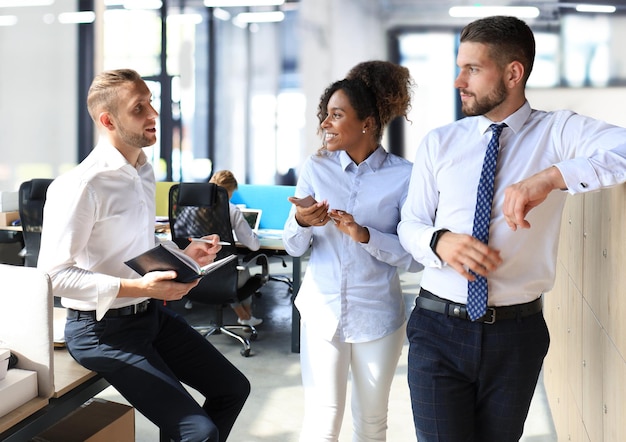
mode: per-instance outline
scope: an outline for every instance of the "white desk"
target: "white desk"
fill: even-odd
[[[87,401],[109,386],[109,383],[96,373],[86,369],[75,362],[65,349],[54,349],[54,384],[55,390],[53,396],[49,399],[39,397],[35,398],[4,416],[0,420],[0,439],[4,442],[23,442],[29,440],[60,420]]]

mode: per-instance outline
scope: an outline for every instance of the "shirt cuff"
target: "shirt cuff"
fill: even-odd
[[[120,278],[105,275],[101,275],[97,282],[97,286],[98,296],[96,310],[96,318],[98,321],[102,319],[117,297],[120,287]]]
[[[424,261],[423,263],[425,267],[443,268],[445,266],[445,262],[443,261],[434,253],[430,247],[430,243],[433,235],[436,231],[440,230],[443,227],[433,227],[428,229],[424,231],[419,239],[419,245],[420,249],[424,251]]]
[[[586,158],[577,158],[554,165],[561,174],[566,184],[567,192],[571,194],[577,194],[600,189],[602,185],[594,169]]]

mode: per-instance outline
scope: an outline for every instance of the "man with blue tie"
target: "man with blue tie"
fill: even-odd
[[[532,69],[536,46],[531,29],[518,18],[498,16],[475,20],[462,30],[457,57],[459,73],[454,86],[459,90],[464,118],[427,134],[416,153],[407,200],[403,207],[398,232],[403,247],[425,266],[420,293],[406,329],[409,340],[408,378],[418,441],[519,441],[541,367],[549,346],[549,335],[542,313],[542,294],[550,290],[554,283],[561,214],[567,194],[584,193],[626,182],[626,129],[567,111],[545,112],[532,109],[525,96],[525,86]]]

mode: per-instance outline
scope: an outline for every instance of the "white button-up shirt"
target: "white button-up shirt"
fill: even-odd
[[[229,213],[231,226],[238,242],[250,250],[255,251],[259,250],[260,246],[260,241],[257,235],[252,229],[244,217],[240,209],[234,204],[229,202]]]
[[[305,275],[295,303],[308,330],[330,340],[338,331],[340,339],[346,342],[366,342],[383,337],[396,331],[405,322],[405,310],[397,267],[415,272],[422,268],[400,245],[396,230],[400,217],[400,209],[406,197],[411,168],[411,162],[387,153],[381,146],[360,165],[355,164],[344,151],[328,152],[311,156],[303,165],[295,192],[298,197],[313,195],[317,201],[327,200],[331,208],[351,213],[357,223],[368,228],[371,240],[366,244],[356,242],[329,222],[324,227],[300,227],[295,219],[295,206],[291,211],[284,229],[283,241],[288,254],[301,257],[310,247],[311,252]]]
[[[501,135],[489,240],[489,245],[500,251],[504,263],[488,276],[489,292],[489,305],[498,306],[530,302],[553,287],[562,210],[567,193],[553,190],[544,202],[530,211],[527,218],[532,228],[512,231],[507,225],[503,215],[504,191],[506,187],[554,165],[561,171],[570,194],[592,191],[626,181],[626,129],[615,126],[567,111],[547,112],[532,110],[527,101],[519,110],[504,120],[507,125]],[[435,230],[446,228],[453,232],[471,235],[476,201],[476,194],[486,147],[491,136],[489,126],[492,122],[483,116],[469,117],[430,132],[424,139],[416,154],[409,192],[398,231],[402,244],[415,258],[426,266],[421,281],[422,287],[441,297],[460,303],[467,303],[467,281],[451,267],[444,265],[430,249],[430,240]]]
[[[128,163],[118,150],[102,139],[87,158],[73,170],[56,178],[48,189],[44,212],[41,245],[37,266],[50,275],[55,296],[62,297],[62,304],[66,307],[82,310],[96,310],[98,320],[111,308],[118,308],[140,302],[147,298],[117,298],[121,278],[139,278],[138,274],[124,264],[125,261],[155,246],[155,180],[153,170],[143,151],[136,166]]]

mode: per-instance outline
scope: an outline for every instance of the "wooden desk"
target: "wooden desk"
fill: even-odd
[[[22,232],[22,227],[20,226],[0,226],[0,228],[1,230],[17,232]]]
[[[52,398],[35,398],[8,414],[0,418],[0,439],[4,442],[22,442],[27,441],[57,422],[108,387],[109,383],[100,376],[93,372],[84,368],[74,361],[65,349],[55,349],[54,354],[54,369],[55,391]]]

